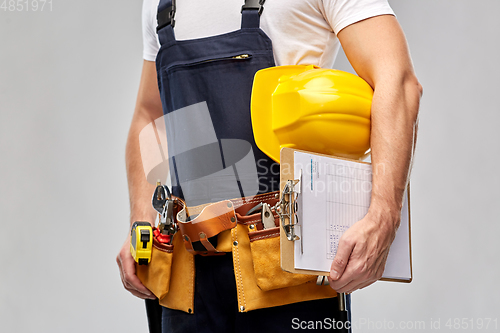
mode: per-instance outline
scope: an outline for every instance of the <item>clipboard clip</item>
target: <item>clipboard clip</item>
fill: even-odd
[[[297,214],[298,208],[297,198],[300,192],[295,189],[295,187],[300,181],[300,179],[296,179],[294,180],[288,180],[285,185],[283,189],[281,194],[281,198],[274,208],[280,219],[281,225],[286,235],[288,240],[293,241],[301,239],[296,235],[295,228],[299,223]]]

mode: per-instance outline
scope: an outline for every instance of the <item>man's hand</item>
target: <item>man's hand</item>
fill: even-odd
[[[123,245],[119,253],[116,258],[117,263],[119,267],[121,279],[125,289],[132,293],[135,296],[144,299],[156,299],[155,295],[144,286],[136,275],[135,262],[130,252],[130,235]]]
[[[332,263],[329,279],[329,283],[332,288],[338,292],[345,293],[350,293],[356,290],[370,285],[382,277],[390,247],[395,237],[396,232],[395,221],[379,216],[374,213],[368,213],[364,218],[356,223],[344,233],[339,242],[338,251]]]

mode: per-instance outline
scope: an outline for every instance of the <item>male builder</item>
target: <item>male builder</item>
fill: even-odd
[[[183,122],[199,124],[197,118],[188,119],[190,114],[204,114],[192,109],[194,104],[208,111],[217,140],[224,149],[224,139],[243,139],[249,141],[257,163],[262,156],[250,137],[244,137],[250,128],[248,98],[236,107],[231,106],[249,94],[248,85],[239,86],[241,79],[232,80],[245,67],[233,59],[247,59],[261,68],[277,65],[311,64],[331,69],[340,43],[355,71],[374,89],[371,113],[371,145],[373,169],[373,187],[369,213],[342,236],[329,276],[330,287],[337,292],[349,293],[370,285],[381,277],[389,249],[399,224],[403,195],[408,179],[416,135],[418,107],[422,89],[415,76],[404,35],[386,0],[274,0],[245,2],[248,6],[242,10],[243,1],[227,0],[208,1],[192,0],[176,0],[174,25],[169,13],[167,22],[162,22],[156,36],[158,0],[145,0],[143,9],[144,61],[137,102],[128,138],[126,156],[131,208],[131,221],[154,221],[156,213],[151,207],[151,198],[155,187],[146,181],[140,155],[139,134],[144,127],[164,114],[171,115],[166,124],[170,155],[181,150],[179,137],[188,140],[197,135],[197,128],[182,132]],[[331,298],[302,295],[293,301],[286,301],[290,295],[283,294],[283,301],[267,298],[266,293],[261,293],[263,301],[253,310],[238,304],[242,291],[235,286],[235,277],[238,273],[231,258],[238,254],[229,252],[221,256],[195,256],[194,291],[188,303],[195,307],[184,307],[184,300],[168,300],[172,306],[160,308],[163,332],[291,331],[293,318],[319,320],[335,316],[336,302]],[[197,179],[181,175],[198,166],[182,163],[184,155],[180,154],[172,161],[175,169],[171,170],[174,194],[201,205],[199,194],[201,186]],[[134,262],[129,252],[130,241],[128,237],[117,258],[123,284],[134,296],[154,301],[157,297],[137,279]],[[219,192],[214,197],[210,186],[202,189],[207,198],[230,199]],[[277,190],[272,188],[272,174],[265,174],[262,181],[268,191]],[[160,12],[166,9],[173,2],[160,0]],[[219,58],[215,59],[207,55],[218,50]],[[212,184],[219,191],[225,183]],[[191,284],[187,275],[184,279],[186,288]],[[254,73],[245,71],[244,81]],[[231,58],[229,64],[219,60]],[[232,246],[235,250],[239,244],[236,240]],[[227,72],[231,74],[220,79]]]

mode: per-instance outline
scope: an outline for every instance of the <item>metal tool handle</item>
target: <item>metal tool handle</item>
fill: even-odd
[[[339,311],[346,311],[345,302],[345,293],[338,293],[338,301]]]
[[[346,308],[346,294],[344,293],[338,293],[337,297],[338,301],[339,311],[340,318],[337,319],[343,322],[342,329],[339,331],[343,332],[348,333],[349,331],[346,324],[349,318],[348,314],[348,310]]]

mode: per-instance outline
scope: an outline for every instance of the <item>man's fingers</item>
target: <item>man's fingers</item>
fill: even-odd
[[[134,289],[128,289],[126,288],[130,293],[139,298],[144,299],[157,299],[155,298],[157,297],[153,296],[146,295]]]
[[[345,273],[341,280],[337,281],[336,283],[340,285],[335,290],[338,292],[351,293],[355,291],[366,287],[372,284],[381,278],[384,271],[387,254],[380,258],[379,258],[375,264],[376,268],[374,272],[364,272],[360,269],[357,270],[359,275],[356,279],[352,279],[349,283],[341,283],[344,278],[349,273]],[[333,285],[335,286],[335,281]]]
[[[347,293],[351,293],[355,291],[370,285],[377,281],[374,279],[366,281],[361,282],[358,280],[352,281],[348,284],[341,288],[342,289],[337,290],[337,292]]]
[[[350,283],[350,280],[343,281],[339,280],[336,281],[332,280],[330,276],[328,277],[329,285],[334,291],[341,292],[338,290],[342,290],[344,286]]]
[[[348,262],[350,256],[354,247],[354,243],[351,242],[343,237],[339,240],[339,244],[336,255],[332,263],[330,273],[330,279],[334,281],[338,280],[342,275]]]
[[[148,293],[144,293],[140,291],[139,291],[129,284],[125,282],[123,283],[126,290],[133,294],[133,295],[142,299],[156,299],[156,296],[155,296],[151,293],[148,291]]]
[[[142,294],[143,294],[150,298],[155,298],[155,296],[144,286],[135,273],[136,273],[135,268],[135,263],[127,260],[126,262],[122,262],[124,280],[131,289],[127,289],[129,290],[134,289]]]
[[[356,287],[355,290],[360,290],[368,286],[369,286],[375,282],[376,282],[376,280],[374,281],[370,281],[362,284]]]
[[[154,299],[157,297],[150,291],[144,286],[136,275],[135,262],[131,256],[128,252],[125,254],[120,253],[117,258],[117,263],[119,267],[120,274],[122,282],[126,290],[132,293],[133,295],[143,299],[149,298],[150,299]]]
[[[150,292],[141,282],[136,275],[133,275],[125,273],[124,275],[126,284],[129,288],[126,289],[130,291],[131,293],[133,289],[134,290],[144,295],[145,297],[153,299],[156,298],[153,293]]]

